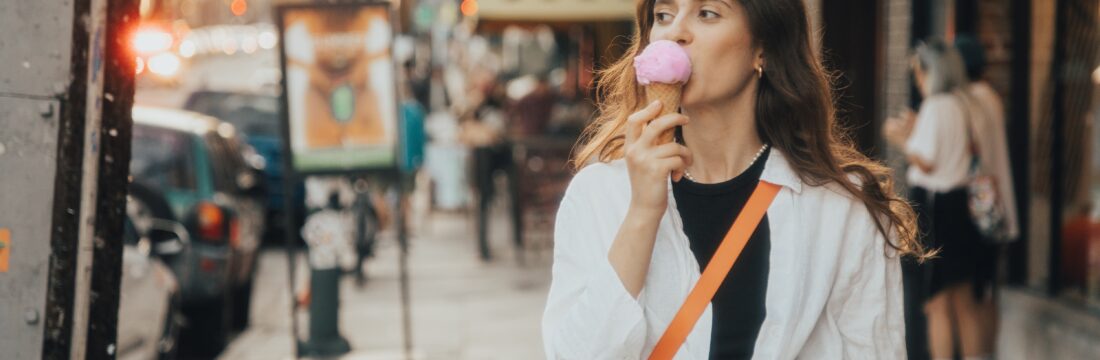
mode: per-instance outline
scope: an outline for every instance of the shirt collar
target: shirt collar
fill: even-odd
[[[787,160],[783,152],[773,147],[770,152],[766,161],[764,170],[761,176],[761,180],[774,184],[789,188],[796,194],[800,194],[802,189],[802,180],[793,169]],[[667,182],[667,190],[670,194],[673,192],[671,178]],[[618,160],[622,163],[625,171],[625,160]]]
[[[782,151],[773,147],[769,155],[765,164],[765,168],[761,176],[761,180],[774,184],[790,188],[794,193],[801,193],[802,187],[802,183],[801,179],[793,169]]]

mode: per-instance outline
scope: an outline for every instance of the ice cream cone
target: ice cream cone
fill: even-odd
[[[651,103],[654,101],[660,101],[662,105],[660,115],[657,117],[679,112],[683,84],[652,83],[644,87],[647,99],[646,104]],[[675,128],[663,132],[658,140],[658,144],[664,144],[674,141],[675,133]]]
[[[639,84],[644,86],[647,104],[656,101],[662,102],[661,116],[679,112],[683,87],[689,80],[692,74],[690,57],[682,47],[674,41],[666,40],[659,40],[646,45],[641,54],[634,58],[635,75]],[[657,142],[659,144],[664,144],[675,141],[675,129],[669,129],[661,134]]]

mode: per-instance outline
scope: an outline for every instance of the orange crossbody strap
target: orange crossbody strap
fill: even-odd
[[[761,180],[715,253],[696,284],[664,333],[657,343],[649,358],[651,360],[663,360],[672,359],[708,305],[735,262],[780,189],[780,186],[762,181]]]

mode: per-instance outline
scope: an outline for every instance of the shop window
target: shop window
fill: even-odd
[[[1100,6],[1096,1],[1072,0],[1055,4],[1034,0],[1032,49],[1031,130],[1033,144],[1030,156],[1031,189],[1030,204],[1028,260],[1029,284],[1038,288],[1046,288],[1052,295],[1100,308],[1100,34]]]

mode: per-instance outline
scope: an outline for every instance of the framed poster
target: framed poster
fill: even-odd
[[[279,6],[277,13],[281,40],[280,54],[283,71],[283,95],[286,133],[284,139],[289,145],[291,166],[298,174],[324,174],[359,173],[377,170],[392,170],[396,165],[398,126],[395,68],[391,50],[394,34],[389,3],[366,3],[312,4]]]

